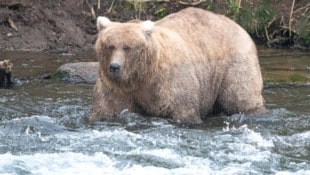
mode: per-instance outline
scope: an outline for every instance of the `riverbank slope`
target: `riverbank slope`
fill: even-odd
[[[95,20],[97,16],[107,16],[113,20],[120,21],[125,21],[135,19],[144,19],[156,20],[164,17],[169,14],[190,6],[194,6],[226,15],[235,20],[249,32],[257,44],[268,46],[274,48],[296,48],[309,50],[310,38],[309,24],[310,4],[307,0],[298,0],[293,5],[291,0],[252,0],[243,1],[239,0],[216,1],[200,0],[186,0],[144,1],[138,0],[124,1],[110,0],[106,1],[98,0],[48,0],[44,1],[26,0],[4,0],[0,2],[0,50],[39,51],[64,52],[69,53],[79,51],[92,51],[96,36]]]

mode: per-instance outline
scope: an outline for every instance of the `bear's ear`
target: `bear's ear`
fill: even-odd
[[[106,29],[112,22],[106,17],[99,16],[98,18],[97,16],[97,30],[100,31]]]
[[[155,24],[153,24],[155,23],[149,20],[146,21],[141,22],[143,23],[139,23],[141,24],[144,31],[145,32],[149,34],[151,33],[153,29]]]

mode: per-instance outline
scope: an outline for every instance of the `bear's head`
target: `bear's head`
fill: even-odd
[[[157,51],[156,46],[152,38],[152,32],[154,27],[154,23],[150,21],[121,23],[113,22],[105,17],[98,17],[97,20],[98,37],[95,46],[100,66],[99,70],[100,76],[106,76],[111,81],[123,86],[136,86],[140,82],[146,81],[149,78],[155,64]]]
[[[0,61],[0,69],[4,70],[7,74],[8,73],[12,72],[12,69],[13,65],[11,61],[9,60],[2,60],[4,61]]]

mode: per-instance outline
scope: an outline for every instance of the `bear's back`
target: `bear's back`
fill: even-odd
[[[220,47],[221,48],[228,51],[235,50],[235,52],[254,51],[256,52],[256,48],[254,43],[251,38],[245,30],[236,23],[223,15],[219,15],[205,10],[191,7],[189,7],[178,12],[170,15],[156,22],[156,26],[162,28],[168,29],[173,31],[177,33],[188,43],[205,44],[209,45],[210,49],[206,52],[211,54],[211,51]],[[242,44],[247,43],[246,46]]]

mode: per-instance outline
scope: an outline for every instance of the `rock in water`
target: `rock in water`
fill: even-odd
[[[73,83],[95,83],[98,77],[98,62],[78,62],[76,63],[69,63],[65,64],[60,67],[59,68],[56,74],[58,75],[57,77],[61,78]]]

